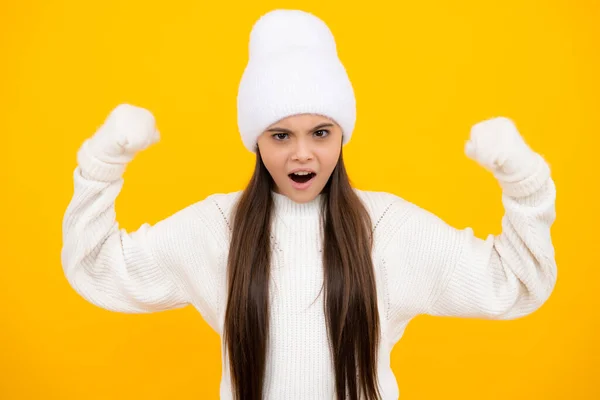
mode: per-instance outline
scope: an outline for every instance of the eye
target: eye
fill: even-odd
[[[282,134],[284,136],[289,135],[286,133],[276,133],[272,135],[276,140],[280,141],[285,139],[285,137],[283,138],[281,138]]]
[[[318,130],[314,132],[317,136],[317,137],[322,138],[326,137],[329,133],[329,131],[324,129],[320,130]],[[319,135],[320,134],[322,135]]]

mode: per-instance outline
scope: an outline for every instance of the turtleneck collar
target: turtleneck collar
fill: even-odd
[[[280,216],[285,217],[318,217],[320,212],[320,203],[324,196],[323,194],[319,194],[317,197],[310,201],[305,203],[299,203],[282,194],[271,191],[272,197],[273,197],[275,213]]]

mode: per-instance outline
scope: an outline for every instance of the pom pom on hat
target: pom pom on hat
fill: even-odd
[[[346,71],[338,57],[335,40],[331,31],[323,21],[310,13],[298,10],[274,10],[262,16],[254,25],[250,34],[249,53],[249,60],[240,82],[237,101],[238,111],[238,125],[244,146],[252,152],[256,152],[256,140],[268,126],[288,116],[306,113],[320,114],[333,120],[341,126],[343,135],[343,145],[348,142],[353,132],[356,118],[356,106],[354,92]]]

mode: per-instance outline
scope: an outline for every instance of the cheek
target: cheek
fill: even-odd
[[[331,173],[336,166],[338,162],[340,154],[340,150],[336,148],[332,148],[325,152],[320,155],[319,160],[320,158],[321,168],[325,171],[323,172]]]
[[[266,168],[273,177],[276,177],[280,175],[284,174],[285,168],[284,170],[285,164],[281,157],[277,157],[276,155],[271,154],[267,156],[262,155],[262,159],[264,164]]]

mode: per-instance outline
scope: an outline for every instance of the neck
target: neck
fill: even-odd
[[[285,216],[292,217],[318,217],[320,214],[320,204],[325,195],[320,194],[311,201],[303,203],[299,203],[282,194],[273,191],[271,192],[274,204],[276,214],[283,217]]]

